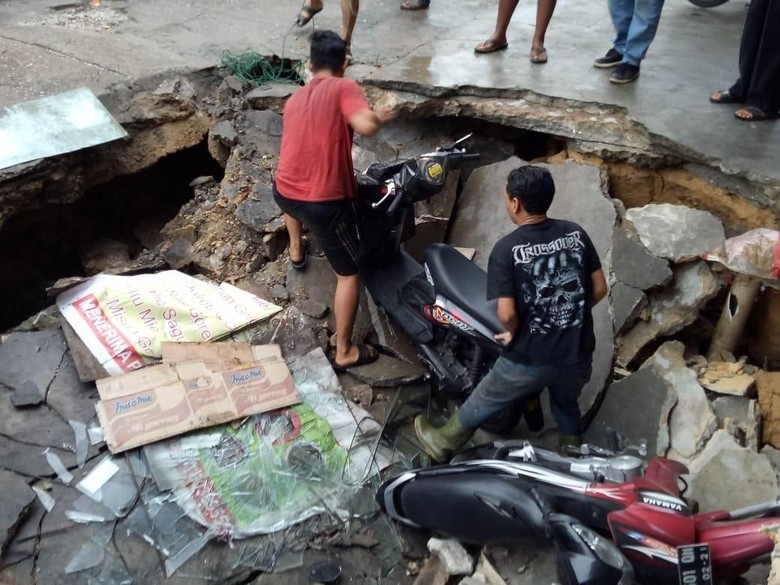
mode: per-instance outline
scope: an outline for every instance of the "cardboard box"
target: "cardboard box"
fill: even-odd
[[[290,373],[277,346],[254,346],[232,343],[176,343],[162,349],[169,362],[114,377],[98,380],[97,385],[101,399],[96,408],[109,450],[114,454],[196,429],[216,425],[300,402]]]

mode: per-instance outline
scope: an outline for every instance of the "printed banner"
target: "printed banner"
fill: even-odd
[[[162,342],[199,342],[219,339],[237,330],[267,318],[281,310],[279,306],[225,283],[219,285],[199,280],[178,271],[165,271],[160,273],[130,276],[98,275],[86,282],[58,295],[57,304],[61,313],[109,374],[116,375],[135,370],[160,357]]]

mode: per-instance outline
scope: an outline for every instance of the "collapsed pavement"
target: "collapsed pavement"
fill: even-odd
[[[578,220],[591,235],[610,279],[611,296],[593,312],[598,343],[594,374],[581,399],[583,412],[592,422],[587,437],[602,444],[604,427],[612,425],[629,445],[648,439],[652,454],[671,456],[691,465],[694,496],[706,507],[745,505],[778,496],[772,448],[780,448],[775,426],[776,373],[759,371],[755,364],[779,359],[764,337],[765,358],[711,363],[697,356],[708,333],[695,330],[724,289],[723,275],[699,258],[727,237],[721,221],[710,213],[670,203],[637,205],[625,211],[623,174],[610,175],[613,166],[545,145],[526,156],[549,167],[559,189],[551,215]],[[417,535],[397,532],[363,501],[356,521],[343,524],[328,513],[275,536],[242,541],[233,548],[212,540],[167,580],[163,563],[149,562],[149,543],[125,525],[132,516],[114,514],[92,524],[74,524],[66,514],[80,495],[60,482],[42,451],[56,454],[76,483],[98,465],[105,448],[90,444],[81,469],[72,421],[85,425],[94,419],[95,389],[75,367],[83,361],[67,340],[54,310],[35,316],[2,340],[2,384],[9,390],[4,409],[2,480],[13,498],[5,508],[2,579],[12,582],[82,582],[87,574],[96,582],[172,582],[203,578],[232,582],[269,582],[270,573],[288,568],[300,575],[317,560],[336,560],[345,575],[367,582],[413,582],[417,572],[453,575],[425,558],[431,553]],[[306,273],[291,271],[285,258],[286,234],[271,195],[271,181],[281,133],[280,107],[292,86],[277,86],[248,91],[231,77],[206,87],[181,79],[166,80],[148,92],[127,96],[124,123],[139,130],[128,143],[106,147],[83,181],[94,184],[101,171],[120,176],[150,165],[149,144],[162,144],[149,119],[167,115],[162,152],[195,146],[206,135],[209,155],[223,168],[190,181],[194,195],[153,235],[138,254],[103,242],[83,254],[84,274],[174,268],[233,283],[257,296],[298,310],[287,331],[262,326],[249,337],[255,343],[274,341],[287,351],[328,347],[333,329],[331,303],[335,281],[324,259],[314,256]],[[525,162],[515,156],[521,135],[495,133],[475,138],[484,160],[463,172],[438,199],[416,208],[418,236],[407,244],[412,251],[439,240],[476,251],[475,262],[483,267],[492,244],[510,227],[499,196],[507,170]],[[398,335],[366,294],[359,309],[356,337],[382,345],[386,352],[378,363],[339,377],[343,393],[381,422],[395,417],[388,434],[412,459],[415,446],[407,424],[419,408],[406,405],[395,411],[396,394],[426,396],[425,375],[408,340]],[[417,124],[399,124],[371,140],[359,140],[355,148],[356,166],[422,152],[453,139],[453,133],[469,126],[469,120],[454,120],[421,137]],[[488,547],[483,565],[493,563],[509,582],[528,583],[551,577],[553,570],[549,548],[525,543],[521,560],[502,548]],[[53,175],[27,186],[27,194],[51,184]],[[37,164],[61,169],[69,163],[46,161]],[[55,505],[31,490],[29,484],[54,499]],[[654,414],[634,421],[631,411]],[[136,500],[155,497],[138,489]],[[733,377],[748,376],[734,390]],[[61,576],[65,566],[82,570]],[[147,158],[123,156],[136,150]],[[667,340],[681,335],[687,344]],[[610,385],[616,371],[624,378]],[[13,205],[28,205],[22,196]],[[540,437],[550,437],[549,424]],[[530,436],[522,426],[515,433]]]

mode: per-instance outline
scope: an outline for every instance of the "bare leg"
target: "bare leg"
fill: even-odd
[[[337,283],[334,301],[334,312],[336,324],[336,355],[335,360],[338,365],[343,366],[355,362],[359,356],[358,348],[352,342],[352,335],[358,309],[360,277],[356,275],[346,276],[337,275]]]
[[[544,47],[546,32],[554,12],[557,0],[537,0],[537,6],[535,28],[535,33],[532,42],[532,47],[536,48],[540,48]]]
[[[507,41],[506,37],[509,24],[514,12],[518,4],[519,0],[499,0],[497,18],[495,30],[487,40],[477,46],[477,50],[484,50],[494,46],[506,45]]]
[[[289,237],[290,259],[297,262],[302,259],[304,252],[302,238],[302,223],[298,220],[288,214],[284,214],[284,218]]]
[[[342,0],[343,37],[343,38],[347,45],[348,49],[351,47],[352,36],[359,10],[359,0]]]

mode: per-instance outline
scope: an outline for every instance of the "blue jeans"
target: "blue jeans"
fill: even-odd
[[[546,365],[536,366],[517,363],[500,356],[492,369],[480,382],[476,388],[460,409],[459,416],[462,426],[469,429],[475,429],[510,404],[542,392],[545,387],[549,388],[551,409],[561,434],[572,436],[582,435],[582,426],[578,403],[578,397],[591,375],[591,359],[572,366]]]
[[[623,62],[638,66],[645,56],[650,45],[655,36],[665,0],[609,0],[609,10],[611,19],[616,32],[614,48],[623,55]]]

